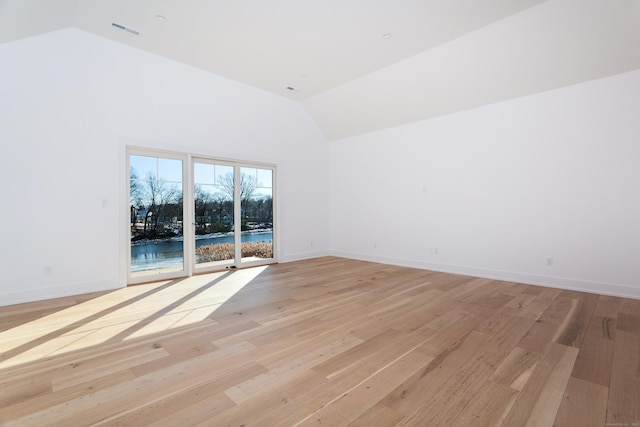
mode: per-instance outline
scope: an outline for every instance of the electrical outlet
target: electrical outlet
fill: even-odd
[[[551,257],[547,257],[546,260],[546,266],[553,266],[553,258]]]

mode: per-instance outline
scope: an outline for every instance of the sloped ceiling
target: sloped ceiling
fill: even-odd
[[[640,68],[640,0],[228,0],[0,0],[0,43],[71,26],[300,101],[331,140],[406,123]]]
[[[331,140],[378,130],[501,101],[567,86],[640,68],[640,0],[552,0],[459,38],[433,48],[303,101],[308,111]]]

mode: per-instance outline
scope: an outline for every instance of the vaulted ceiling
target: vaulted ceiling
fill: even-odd
[[[251,85],[301,102],[330,139],[338,139],[586,81],[640,68],[640,0],[182,0],[0,0],[0,43],[59,29],[74,27]]]

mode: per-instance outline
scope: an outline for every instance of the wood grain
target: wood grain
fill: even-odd
[[[640,301],[331,257],[210,274],[116,290],[0,308],[0,424],[4,426],[143,426],[272,426],[317,425],[340,426],[575,426],[640,425]]]

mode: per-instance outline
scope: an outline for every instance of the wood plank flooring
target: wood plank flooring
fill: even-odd
[[[640,426],[640,301],[330,257],[312,260],[211,274],[105,292],[0,308],[0,426],[312,426]]]

